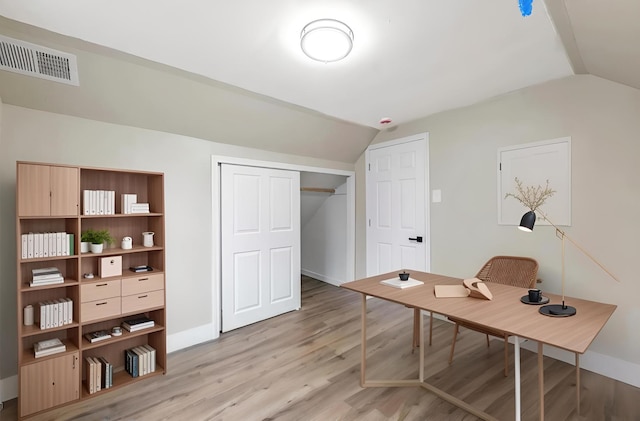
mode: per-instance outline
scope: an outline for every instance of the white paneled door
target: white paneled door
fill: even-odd
[[[427,204],[425,199],[426,191],[427,141],[425,135],[393,141],[388,144],[374,145],[368,149],[366,186],[367,228],[367,275],[371,276],[403,268],[425,271],[429,269],[428,255],[429,235],[427,231]]]
[[[222,331],[224,332],[300,308],[300,172],[226,164],[221,165],[221,219]]]

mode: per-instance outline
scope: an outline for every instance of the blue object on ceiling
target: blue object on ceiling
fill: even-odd
[[[533,0],[517,0],[519,1],[519,5],[522,16],[528,16],[531,14],[532,10],[532,4]]]

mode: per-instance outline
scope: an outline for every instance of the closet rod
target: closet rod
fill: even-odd
[[[301,186],[300,191],[307,192],[312,192],[335,194],[335,189],[326,188],[310,187],[302,187]]]

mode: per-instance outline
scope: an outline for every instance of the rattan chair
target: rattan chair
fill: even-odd
[[[477,274],[476,278],[488,283],[497,283],[527,288],[534,288],[537,280],[538,264],[536,260],[527,257],[507,256],[496,256],[487,261]],[[452,363],[458,331],[460,326],[486,334],[487,342],[487,346],[489,346],[489,335],[504,338],[504,356],[505,360],[504,375],[508,376],[508,334],[502,331],[493,329],[489,329],[483,326],[450,317],[449,320],[455,323],[454,334],[449,359],[449,364]]]

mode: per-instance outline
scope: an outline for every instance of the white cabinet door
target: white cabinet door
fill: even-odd
[[[395,142],[388,146],[372,146],[368,152],[366,187],[367,197],[367,275],[372,276],[378,274],[400,269],[428,270],[428,253],[429,235],[427,228],[425,193],[426,179],[426,137]]]
[[[224,332],[300,308],[300,191],[299,172],[223,164],[221,171],[221,221],[222,327]]]

